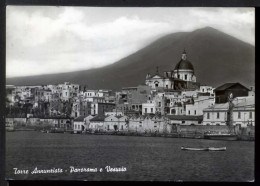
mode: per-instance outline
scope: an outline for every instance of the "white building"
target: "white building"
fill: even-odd
[[[233,100],[234,108],[233,106],[232,121],[232,125],[239,125],[242,127],[246,127],[249,125],[255,126],[255,102],[254,97],[238,97]],[[229,103],[224,103],[222,104],[216,104],[210,107],[203,110],[203,125],[225,125],[227,124],[228,116]]]
[[[89,129],[93,131],[104,131],[104,122],[105,116],[103,115],[98,115],[89,120],[90,124],[89,122]]]
[[[104,129],[107,131],[123,131],[127,130],[127,124],[126,126],[127,117],[125,116],[114,116],[113,115],[106,117],[104,120]]]
[[[86,129],[85,121],[84,120],[84,116],[80,116],[76,118],[75,119],[73,125],[73,129],[74,133],[80,133]]]
[[[214,105],[215,101],[214,97],[206,96],[199,96],[198,98],[194,98],[194,102],[193,104],[191,103],[186,105],[186,115],[203,115],[203,110],[209,107],[210,106]]]
[[[145,114],[155,114],[156,110],[156,105],[155,101],[149,100],[151,101],[147,101],[147,103],[143,103],[142,106],[142,112],[143,116]]]

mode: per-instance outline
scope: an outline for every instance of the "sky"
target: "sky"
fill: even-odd
[[[254,8],[150,8],[139,8],[135,7],[131,8],[93,7],[66,7],[44,6],[7,6],[6,15],[6,77],[14,77],[68,72],[96,68],[111,64],[139,50],[159,38],[170,33],[181,32],[189,32],[203,27],[210,26],[235,37],[250,44],[255,45],[255,12]]]

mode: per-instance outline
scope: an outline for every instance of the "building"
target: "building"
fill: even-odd
[[[114,116],[112,115],[107,117],[104,120],[104,129],[107,131],[126,131],[127,129],[127,124],[126,126],[127,118],[126,116]]]
[[[234,99],[234,101],[233,101],[235,105],[233,109],[233,125],[240,125],[241,127],[254,126],[255,126],[255,98],[253,97],[236,97],[239,99]]]
[[[103,115],[98,115],[89,120],[89,130],[94,131],[104,131],[104,121],[106,117]]]
[[[195,97],[191,103],[187,103],[186,106],[186,115],[203,115],[203,111],[204,109],[209,107],[215,104],[214,101],[215,103],[215,98],[210,96],[198,96],[196,99]]]
[[[124,103],[130,109],[139,112],[143,111],[142,110],[142,103],[148,102],[147,101],[151,92],[151,87],[150,87],[146,85],[140,85],[136,87],[128,87],[122,88],[122,93],[120,97],[118,97],[119,95],[117,97],[119,100],[117,100],[117,103]],[[123,100],[121,102],[120,98],[121,99]]]
[[[232,115],[231,122],[232,120],[232,125],[239,125],[242,127],[246,127],[250,125],[253,126],[255,125],[255,106],[254,97],[237,97],[231,102],[235,105],[234,106],[232,110]],[[210,107],[203,110],[203,125],[227,125],[228,120],[229,104],[230,103],[222,103],[220,104],[216,104]]]
[[[80,133],[86,129],[85,121],[84,120],[84,116],[80,116],[74,119],[73,128],[74,133]]]
[[[233,98],[240,97],[248,96],[249,94],[249,89],[241,84],[239,83],[227,83],[218,87],[214,90],[215,94],[215,103],[224,103],[228,102],[228,97],[229,99],[230,94],[232,94]]]
[[[194,68],[192,64],[188,59],[187,61],[187,55],[185,51],[182,54],[181,60],[176,64],[174,70],[164,72],[164,76],[159,74],[158,66],[156,72],[154,75],[150,75],[149,72],[146,76],[146,85],[150,86],[151,88],[156,90],[156,89],[160,88],[178,90],[188,90],[186,89],[194,90],[199,88],[199,83],[196,82],[196,77],[194,72]]]
[[[91,111],[90,114],[93,115],[104,115],[106,111],[107,112],[110,112],[114,110],[116,106],[114,105],[116,104],[110,103],[101,103],[95,102],[97,103],[93,102],[95,103],[91,103],[91,108],[90,106]]]
[[[84,100],[81,100],[79,99],[74,102],[73,103],[72,108],[71,117],[75,117],[75,118],[80,116],[84,116],[85,117],[91,114],[91,103]]]
[[[156,110],[156,105],[155,101],[147,101],[147,103],[143,103],[142,106],[142,115],[149,114],[155,114]]]

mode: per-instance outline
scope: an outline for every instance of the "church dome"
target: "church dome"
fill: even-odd
[[[193,66],[190,61],[186,60],[182,60],[176,65],[174,70],[194,70]]]
[[[178,64],[176,65],[174,70],[193,70],[194,72],[194,68],[191,62],[187,60],[187,56],[185,50],[184,51],[182,55],[182,60],[181,58],[180,62],[176,63]]]

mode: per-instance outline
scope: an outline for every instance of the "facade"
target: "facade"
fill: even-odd
[[[214,97],[206,96],[199,96],[198,98],[194,99],[193,103],[186,104],[186,115],[203,115],[203,111],[204,109],[209,107],[213,105],[214,105],[215,100]]]
[[[156,110],[156,105],[155,101],[148,101],[147,103],[143,103],[142,106],[142,115],[149,114],[155,114]]]
[[[104,120],[104,130],[107,131],[126,131],[127,129],[126,120],[127,122],[127,117],[125,116],[114,116],[113,115],[106,117]]]
[[[73,128],[74,133],[80,133],[86,129],[85,121],[84,120],[84,116],[80,116],[74,119]]]
[[[254,97],[238,97],[233,100],[234,107],[232,110],[232,125],[240,125],[241,127],[254,126],[255,124],[255,106]],[[203,114],[203,125],[227,125],[229,108],[229,104],[227,103],[224,103],[220,104],[216,104],[208,108],[204,109]]]
[[[90,111],[91,115],[104,115],[105,113],[106,112],[110,112],[114,110],[116,106],[114,105],[116,104],[110,103],[91,103],[91,108],[90,106],[91,112]]]
[[[106,117],[103,115],[98,115],[89,120],[90,124],[89,122],[89,130],[94,131],[104,131],[104,121]]]

